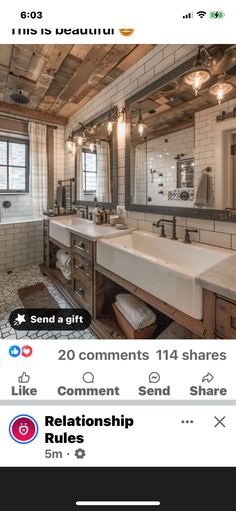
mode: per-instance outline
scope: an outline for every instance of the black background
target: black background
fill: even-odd
[[[236,468],[68,468],[17,468],[0,468],[0,485],[1,509],[8,511],[18,510],[23,511],[48,510],[59,511],[92,511],[127,510],[132,511],[135,507],[79,507],[74,504],[78,500],[92,501],[101,500],[144,500],[160,500],[161,504],[156,510],[165,511],[217,511],[221,510],[228,511],[236,509],[235,496]],[[136,507],[141,511],[152,511],[153,507]]]

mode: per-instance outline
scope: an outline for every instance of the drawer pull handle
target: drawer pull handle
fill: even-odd
[[[85,250],[85,243],[81,242],[79,242],[78,245],[79,248],[83,250]]]
[[[89,278],[90,278],[90,276],[89,269],[83,264],[81,264],[77,265],[75,259],[74,261],[74,267],[76,270],[80,270],[83,271],[85,275]]]
[[[78,288],[79,293],[82,295],[86,294],[85,293],[85,290],[82,288]]]

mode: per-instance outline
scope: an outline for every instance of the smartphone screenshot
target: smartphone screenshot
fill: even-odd
[[[26,0],[23,4],[5,4],[0,17],[0,422],[0,466],[2,498],[9,510],[55,509],[60,511],[116,509],[205,510],[234,510],[236,398],[235,368],[236,312],[236,52],[234,21],[236,10],[232,3],[200,5],[196,2],[158,5],[152,0],[137,5],[120,0],[117,5],[104,0],[56,5]]]

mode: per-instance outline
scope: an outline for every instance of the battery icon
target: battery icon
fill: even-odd
[[[226,14],[222,11],[211,11],[210,14],[210,18],[213,19],[222,19],[225,15]]]

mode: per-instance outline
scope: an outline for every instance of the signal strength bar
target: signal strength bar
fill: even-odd
[[[193,18],[193,12],[189,12],[191,13],[186,13],[188,14],[184,15],[183,16],[184,19],[188,19]]]

